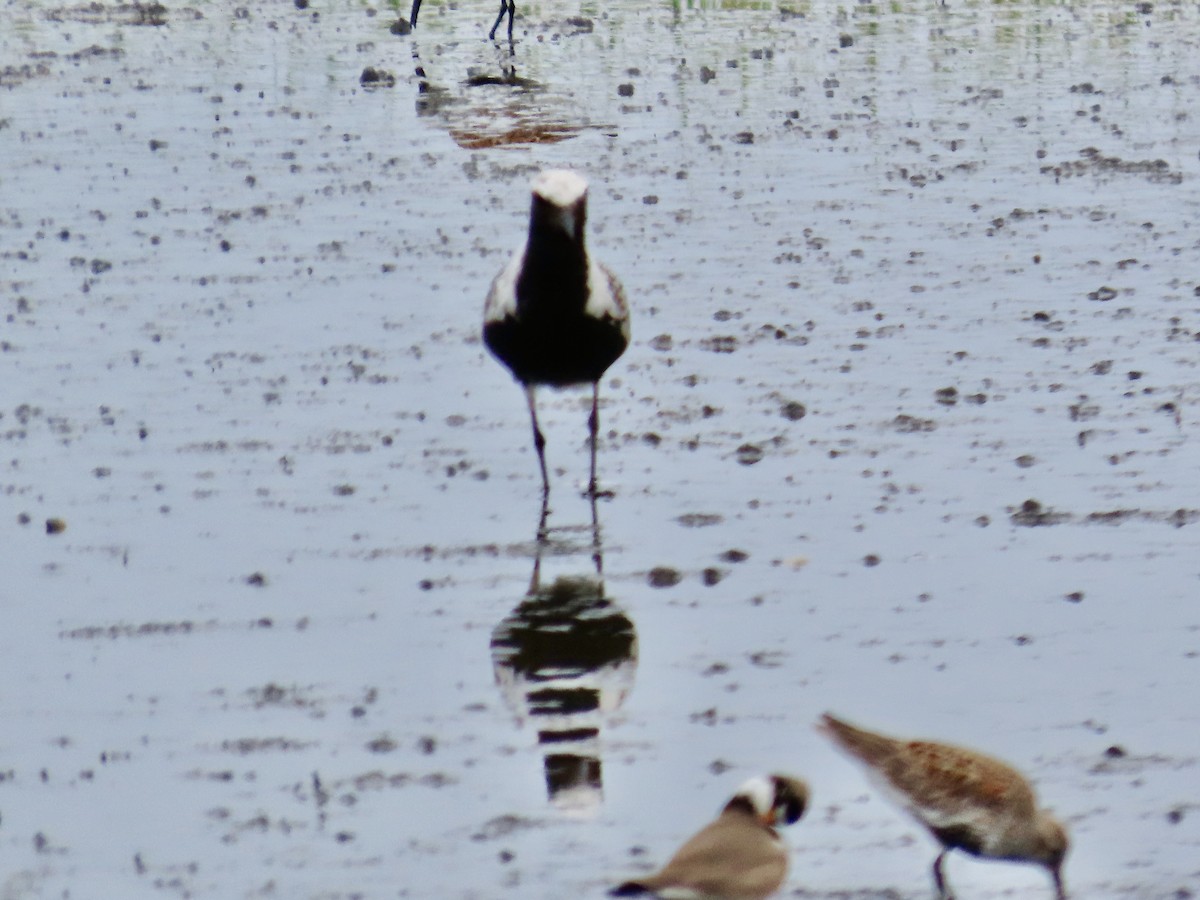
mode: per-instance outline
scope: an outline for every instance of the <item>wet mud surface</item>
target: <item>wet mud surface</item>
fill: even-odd
[[[0,773],[0,897],[600,897],[608,884],[662,862],[752,772],[790,770],[813,784],[813,810],[787,833],[794,863],[785,896],[927,898],[933,847],[812,730],[826,708],[881,729],[978,745],[1021,766],[1075,835],[1065,878],[1075,897],[1188,897],[1200,890],[1200,611],[1198,384],[1200,260],[1196,234],[1200,15],[1183,3],[669,6],[519,4],[514,46],[485,41],[494,6],[428,2],[413,33],[397,25],[407,11],[347,2],[45,5],[13,0],[0,6],[0,553],[4,558]],[[542,542],[538,475],[522,393],[478,340],[488,282],[523,238],[530,177],[543,166],[575,167],[591,178],[591,248],[626,285],[635,340],[602,383],[600,478],[612,497],[586,502],[588,392],[542,394],[553,490]],[[951,858],[947,874],[963,897],[1051,896],[1047,878],[1031,868]]]

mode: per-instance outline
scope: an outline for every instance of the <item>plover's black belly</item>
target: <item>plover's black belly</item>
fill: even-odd
[[[533,322],[523,322],[511,317],[485,324],[483,331],[484,342],[492,353],[511,370],[517,380],[525,384],[540,384],[558,387],[596,382],[624,351],[628,341],[619,324],[611,319],[577,315],[566,318],[540,318]]]

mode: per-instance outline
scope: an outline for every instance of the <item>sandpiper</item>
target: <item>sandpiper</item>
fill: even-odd
[[[489,34],[489,40],[494,40],[496,31],[507,13],[509,21],[508,28],[508,36],[510,43],[513,38],[513,18],[515,14],[515,0],[500,0],[500,8],[498,16]],[[416,28],[418,15],[422,0],[414,0],[410,17],[410,27]]]
[[[899,739],[861,729],[825,713],[817,728],[865,766],[869,777],[886,794],[932,833],[943,848],[933,863],[933,875],[941,900],[953,900],[942,869],[945,856],[956,848],[978,857],[1040,864],[1051,873],[1058,900],[1066,900],[1061,869],[1070,843],[1065,827],[1047,811],[1037,809],[1035,792],[1027,780],[1009,764],[973,750],[934,741]]]
[[[609,896],[657,896],[663,898],[718,898],[722,900],[762,900],[772,895],[783,885],[788,869],[788,849],[774,827],[793,823],[801,818],[808,803],[808,787],[804,781],[785,775],[774,774],[754,778],[746,782],[726,805],[718,817],[688,840],[658,873],[625,882],[612,890]]]
[[[537,421],[535,389],[540,384],[558,388],[591,383],[593,394],[589,424],[591,455],[590,495],[596,496],[596,448],[598,429],[598,391],[600,377],[623,354],[630,338],[629,313],[622,286],[608,269],[588,256],[585,244],[587,181],[573,171],[551,170],[542,173],[533,181],[531,214],[527,243],[494,279],[484,309],[483,340],[488,348],[525,388],[545,495],[550,489],[544,454],[545,440]]]

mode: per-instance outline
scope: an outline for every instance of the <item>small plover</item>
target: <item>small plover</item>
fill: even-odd
[[[763,900],[778,891],[786,879],[789,859],[788,849],[774,826],[792,824],[801,818],[808,804],[808,786],[804,781],[785,775],[774,774],[755,777],[743,784],[716,819],[690,838],[659,872],[627,881],[612,890],[610,896],[656,896],[664,898],[722,898],[726,900]]]

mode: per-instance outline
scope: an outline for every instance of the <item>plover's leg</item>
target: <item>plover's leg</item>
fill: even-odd
[[[414,0],[411,12],[410,21],[410,26],[415,27],[417,23],[417,19],[422,0]]]
[[[598,580],[603,587],[603,549],[601,541],[599,520],[597,506],[597,492],[591,492],[589,498],[590,502],[592,525],[592,557]]]
[[[530,411],[535,448],[537,452],[542,479],[544,496],[548,496],[549,490],[549,482],[544,455],[545,439],[538,424],[536,410],[535,387],[528,383],[525,387],[528,405]]]
[[[550,510],[548,500],[548,492],[543,491],[543,494],[539,519],[536,535],[536,540],[538,547],[538,561],[540,564],[540,557],[542,548],[548,544],[548,518]]]
[[[591,412],[588,421],[590,444],[590,480],[588,490],[588,494],[594,497],[598,495],[597,474],[597,439],[599,426],[598,417],[598,389],[599,381],[593,383],[593,399]]]
[[[540,571],[543,552],[548,543],[548,518],[549,512],[548,493],[544,491],[543,495],[539,520],[535,536],[535,553],[533,569],[527,594],[532,596],[540,589]]]

